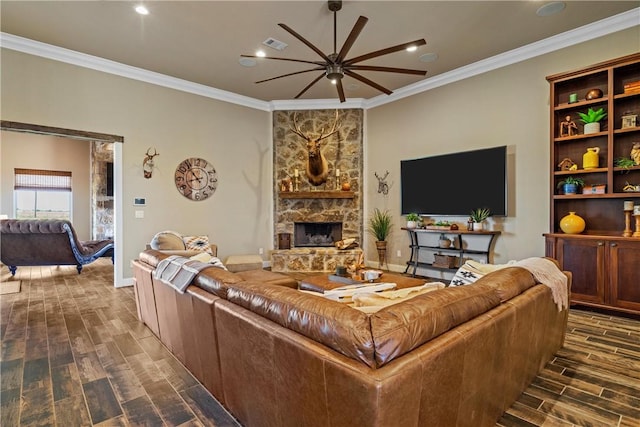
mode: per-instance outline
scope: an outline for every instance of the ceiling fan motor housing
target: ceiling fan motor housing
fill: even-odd
[[[328,3],[328,9],[333,12],[335,12],[341,10],[342,6],[342,1],[340,0],[329,0]]]

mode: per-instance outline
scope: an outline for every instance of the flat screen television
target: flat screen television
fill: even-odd
[[[469,151],[401,161],[401,205],[402,214],[416,213],[427,216],[468,216],[473,209],[487,207],[494,216],[507,216],[507,153],[506,146],[492,148]]]

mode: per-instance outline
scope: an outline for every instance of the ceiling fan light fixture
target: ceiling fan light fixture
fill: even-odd
[[[256,50],[255,56],[259,57],[263,58],[261,57],[266,57],[266,53],[262,50],[258,50],[257,52]]]
[[[135,7],[135,10],[138,14],[143,15],[147,15],[149,14],[149,10],[143,5],[139,5]]]
[[[336,85],[337,81],[342,79],[344,74],[342,67],[338,64],[329,64],[326,68],[326,77],[330,80]]]
[[[409,52],[413,52],[417,51],[417,46],[413,45],[414,46],[410,46],[406,48],[406,51]]]

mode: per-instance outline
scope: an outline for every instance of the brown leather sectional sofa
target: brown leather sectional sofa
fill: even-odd
[[[134,265],[139,316],[175,355],[244,426],[406,426],[491,426],[518,397],[544,365],[563,344],[568,311],[558,311],[548,286],[536,284],[528,270],[512,267],[489,274],[474,284],[430,292],[368,314],[340,303],[293,289],[268,271],[254,272],[251,280],[219,269],[208,268],[199,273],[183,295],[153,277],[152,272],[159,261],[167,255],[154,251],[144,251]]]

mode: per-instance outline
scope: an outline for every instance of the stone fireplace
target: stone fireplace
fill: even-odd
[[[307,157],[306,141],[291,131],[294,111],[277,111],[273,113],[274,166],[273,171],[274,199],[274,245],[276,249],[278,233],[287,233],[293,236],[291,249],[277,249],[271,254],[272,271],[310,271],[326,272],[335,271],[336,265],[344,265],[356,261],[361,253],[361,249],[342,251],[335,248],[334,241],[353,238],[361,245],[363,237],[362,179],[363,165],[362,131],[363,111],[359,109],[339,110],[339,132],[322,141],[322,151],[328,163],[329,177],[327,183],[317,187],[311,185],[305,176]],[[297,111],[297,123],[305,134],[319,135],[323,129],[330,129],[335,117],[335,110]],[[302,243],[295,238],[308,234],[295,224],[340,224],[341,231],[333,230],[328,233],[323,229],[316,229],[312,234],[311,242]],[[299,170],[298,192],[282,192],[281,184],[284,179],[295,179],[294,170]],[[350,183],[350,192],[340,192],[339,185],[344,182]]]

